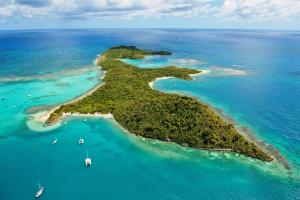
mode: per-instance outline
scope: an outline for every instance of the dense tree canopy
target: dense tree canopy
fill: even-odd
[[[69,104],[63,105],[52,113],[47,122],[49,125],[57,122],[64,112],[73,113],[112,113],[116,121],[131,133],[145,137],[150,138],[174,142],[182,145],[200,149],[221,150],[226,150],[236,152],[251,157],[260,159],[266,161],[270,161],[273,159],[254,144],[238,133],[236,129],[232,125],[227,123],[217,115],[207,106],[193,98],[175,94],[167,94],[151,89],[148,84],[152,81],[159,77],[170,76],[188,80],[190,79],[190,74],[200,73],[199,71],[190,69],[174,67],[169,67],[154,69],[142,69],[122,62],[120,58],[127,58],[140,59],[147,55],[170,55],[170,52],[164,51],[148,51],[139,49],[133,46],[118,46],[110,49],[102,54],[97,63],[107,72],[104,78],[105,85],[103,85],[90,95],[78,101]]]

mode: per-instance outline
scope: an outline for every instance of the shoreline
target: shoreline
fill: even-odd
[[[61,106],[65,104],[68,104],[73,103],[82,99],[96,91],[99,88],[106,83],[100,81],[104,79],[106,72],[107,71],[102,71],[102,73],[103,73],[101,77],[98,77],[99,82],[93,87],[86,92],[72,99],[56,105],[50,106],[49,107],[51,108],[46,109],[42,109],[37,111],[33,114],[29,115],[29,118],[33,119],[40,123],[42,123],[44,124],[51,114],[53,112]],[[98,65],[99,58],[100,60],[101,58],[101,54],[94,62],[98,71],[102,69],[102,66]],[[42,111],[47,111],[46,113],[40,116],[36,117],[34,115]],[[28,108],[27,110],[34,110],[35,107],[30,107],[32,108]]]
[[[237,122],[236,120],[229,116],[225,114],[223,110],[221,109],[216,108],[209,104],[205,104],[207,105],[219,116],[226,122],[232,124],[238,131],[238,132],[251,142],[252,142],[258,146],[274,158],[274,161],[280,163],[286,170],[290,170],[291,168],[286,158],[274,147],[270,144],[265,142],[259,138],[257,136],[254,131],[253,131],[249,128]]]
[[[257,137],[257,135],[249,128],[241,124],[234,119],[228,115],[226,115],[224,111],[221,109],[215,107],[209,103],[203,102],[203,101],[188,93],[185,93],[176,91],[175,94],[188,96],[195,99],[203,104],[208,106],[220,117],[227,123],[232,124],[242,136],[244,136],[248,141],[252,142],[269,154],[274,160],[270,162],[276,162],[282,165],[282,166],[285,170],[289,170],[292,168],[289,164],[287,159],[274,147],[270,144],[265,142]],[[221,150],[221,153],[222,152],[232,152],[232,151],[228,149],[229,150]],[[210,151],[212,149],[199,149],[202,150],[206,150]],[[200,75],[201,73],[197,74],[195,75]],[[215,151],[220,151],[219,149]],[[167,79],[168,77],[164,78]]]
[[[101,113],[97,113],[99,112],[95,113],[89,113],[85,114],[77,113],[63,113],[63,116],[62,116],[60,121],[69,116],[80,117],[97,117],[107,119],[114,119],[113,115],[110,113],[105,114]]]
[[[282,164],[285,169],[290,169],[289,165],[284,158],[274,147],[272,151],[266,147],[271,146],[257,139],[254,134],[245,133],[245,131],[241,131],[241,127],[237,127],[238,123],[237,123],[231,118],[225,115],[224,115],[223,111],[219,109],[219,111],[211,105],[208,105],[213,111],[225,121],[234,125],[237,129],[240,134],[246,137],[246,139],[252,142],[261,148],[265,151],[269,153],[270,156],[274,158],[273,162],[276,161]],[[33,124],[35,120],[35,122],[41,124],[45,127],[45,123],[51,114],[53,112],[61,106],[65,104],[69,104],[80,100],[91,94],[106,83],[98,81],[100,82],[83,94],[73,99],[52,107],[45,110],[41,110],[34,114],[29,116],[29,123],[26,125]],[[46,126],[45,131],[50,129],[55,128],[60,124],[63,119],[69,116],[82,117],[99,117],[107,119],[114,119],[113,115],[110,113],[105,114],[101,113],[88,114],[72,113],[63,113],[58,122],[54,124]],[[154,90],[154,82],[161,79],[169,79],[173,77],[159,77],[148,83],[150,88]],[[199,73],[194,74],[190,74],[191,80],[193,77],[206,74],[210,72],[209,70],[199,70]],[[214,151],[229,152],[233,151],[230,149],[203,149],[202,150]],[[98,68],[101,70],[102,68],[99,64],[99,60],[103,59],[103,56],[99,56],[95,61]],[[103,71],[103,75],[100,78],[101,81],[105,77],[106,71]],[[39,116],[38,113],[40,114],[42,111],[46,113]],[[123,130],[125,128],[120,125]],[[193,98],[195,97],[188,95]],[[203,103],[202,101],[199,102]],[[199,101],[199,99],[196,100]]]
[[[235,120],[229,116],[225,114],[223,110],[215,107],[209,103],[205,103],[199,99],[189,94],[178,92],[175,93],[181,95],[186,95],[192,98],[194,98],[204,104],[208,106],[220,117],[227,123],[234,125],[234,126],[238,131],[244,137],[251,142],[252,142],[258,146],[270,155],[275,160],[272,162],[276,162],[281,164],[286,170],[290,170],[291,168],[289,164],[287,159],[274,147],[270,144],[266,143],[257,137],[255,133],[249,128],[242,125]],[[155,90],[154,85],[155,81],[174,78],[172,77],[159,77],[161,78],[157,78],[149,83],[149,87],[154,90]],[[189,76],[194,77],[207,74],[212,72],[209,70],[200,70],[201,72],[196,74],[192,74]],[[230,149],[199,149],[202,150],[215,151],[228,152],[232,152],[232,150]]]
[[[159,80],[170,79],[174,78],[176,77],[168,76],[163,76],[165,77],[161,77],[157,78],[150,82],[148,84],[151,89],[155,90],[154,87],[154,83]],[[207,74],[211,72],[210,70],[201,70],[200,68],[199,73],[194,74],[190,74],[190,76],[192,79],[197,76],[201,76]]]
[[[152,81],[148,83],[149,87],[154,90],[154,82],[159,80],[168,79],[175,78],[173,77],[168,77],[167,76],[163,77],[157,78]]]
[[[97,84],[92,88],[91,89],[75,98],[57,105],[52,106],[51,105],[49,109],[42,109],[37,111],[36,113],[40,112],[41,111],[46,111],[48,112],[38,117],[34,117],[34,114],[30,115],[30,117],[40,123],[45,123],[46,121],[50,116],[52,112],[53,112],[61,106],[65,104],[68,104],[73,103],[82,99],[91,94],[99,88],[105,84],[105,82],[100,82]],[[174,78],[170,76],[165,76],[167,77],[163,77],[157,78],[149,83],[149,87],[154,90],[154,82],[158,80]],[[208,70],[199,70],[199,73],[195,74],[190,74],[191,79],[192,78],[196,76],[202,75],[210,73],[210,71]],[[99,65],[97,65],[98,62],[102,57],[101,58],[101,54],[95,61],[96,67],[99,69],[97,70],[101,70],[103,68]],[[103,80],[105,76],[106,72],[107,71],[103,71],[102,70],[103,74],[100,78],[100,80]],[[28,108],[28,110],[33,109],[35,108],[33,106],[32,108]],[[74,112],[74,116],[78,116],[79,113],[75,114]],[[106,114],[97,113],[100,115],[104,115]],[[68,116],[70,116],[73,114],[69,113]],[[85,114],[88,115],[94,115],[92,114]]]
[[[99,88],[105,84],[105,82],[99,82],[99,83],[85,93],[76,97],[75,98],[60,104],[53,106],[48,109],[42,109],[38,111],[34,114],[30,115],[31,118],[36,121],[40,123],[45,123],[46,121],[50,116],[52,112],[53,112],[61,106],[65,104],[68,104],[73,103],[82,99],[91,94]],[[109,114],[97,113],[92,114],[90,113],[86,114],[74,113],[63,113],[63,115],[59,121],[62,121],[62,119],[68,116],[87,116],[92,117],[90,116],[98,117],[109,118],[113,118],[112,114],[110,112]],[[158,80],[174,78],[172,77],[159,77],[161,78],[157,78],[149,83],[150,88],[154,90],[153,85],[154,87],[154,82]],[[190,74],[191,78],[197,76],[206,74],[210,72],[209,70],[200,70],[200,72],[196,74]],[[46,113],[40,116],[36,117],[34,115],[42,111],[47,111]],[[106,71],[103,71],[103,75],[100,78],[101,81],[105,77]],[[101,66],[98,66],[100,70],[101,70]],[[33,107],[28,109],[34,109],[34,107]],[[98,60],[97,58],[96,62],[96,64]],[[110,115],[112,116],[107,116]]]

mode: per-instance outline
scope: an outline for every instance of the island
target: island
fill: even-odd
[[[135,59],[141,59],[149,55],[172,55],[167,51],[154,51],[144,50],[131,46],[116,46],[106,51],[98,58],[97,63],[105,71],[105,75],[103,79],[103,84],[90,94],[81,99],[60,106],[53,110],[46,122],[47,125],[52,125],[58,122],[65,113],[95,114],[97,113],[113,115],[114,119],[125,129],[131,133],[142,137],[156,139],[169,142],[173,142],[183,146],[198,149],[235,152],[250,157],[264,161],[273,161],[272,157],[256,144],[238,132],[234,126],[223,119],[208,106],[194,98],[178,94],[169,94],[154,90],[148,84],[158,78],[165,77],[174,77],[187,80],[191,79],[190,75],[201,73],[201,71],[173,66],[158,68],[149,68],[145,69],[124,63],[122,59],[126,58]]]

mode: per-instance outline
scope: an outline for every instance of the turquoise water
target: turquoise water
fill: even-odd
[[[98,76],[102,74],[91,68],[91,71],[84,72],[79,75],[74,76],[58,77],[48,80],[39,81],[35,80],[23,82],[8,82],[0,84],[0,93],[2,98],[0,108],[2,113],[0,119],[0,126],[1,132],[0,137],[3,137],[13,135],[17,133],[19,128],[25,126],[24,122],[28,116],[27,109],[33,106],[37,106],[55,105],[72,99],[88,90],[98,83]]]
[[[297,32],[216,31],[208,30],[136,30],[94,30],[4,31],[0,32],[0,95],[1,99],[0,132],[0,174],[0,199],[34,199],[38,181],[46,188],[41,199],[207,199],[298,199],[300,195],[300,122],[299,60],[300,46],[300,38]],[[258,138],[277,148],[287,158],[292,170],[286,170],[276,164],[268,164],[253,160],[234,154],[199,151],[157,141],[143,139],[124,132],[113,120],[90,118],[67,118],[66,123],[55,129],[45,132],[36,132],[29,129],[26,124],[28,113],[35,106],[54,105],[74,98],[88,90],[98,83],[101,72],[96,71],[93,63],[98,54],[116,44],[133,44],[143,48],[174,51],[174,55],[167,57],[153,56],[140,61],[132,60],[125,61],[143,67],[159,67],[165,65],[179,65],[192,68],[209,70],[210,73],[196,77],[191,82],[175,79],[166,79],[155,82],[154,88],[167,92],[179,92],[194,96],[211,105],[222,110],[240,124],[252,130]],[[84,161],[86,149],[94,162],[90,168],[85,168]],[[81,146],[77,144],[80,137],[85,137],[85,144]],[[57,145],[50,145],[54,138],[58,139]]]

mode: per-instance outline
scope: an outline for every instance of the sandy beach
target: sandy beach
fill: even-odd
[[[45,110],[42,112],[37,112],[36,114],[32,114],[30,117],[30,120],[34,120],[39,123],[43,123],[44,124],[51,114],[53,112],[61,106],[61,105],[68,104],[78,101],[93,93],[94,92],[103,85],[106,83],[102,82],[98,81],[100,82],[97,84],[92,88],[83,94],[69,101],[67,101],[61,104],[54,106],[50,108],[46,111]],[[93,114],[85,114],[73,113],[75,114],[68,113],[64,113],[64,116],[71,116],[69,115],[78,116],[91,116],[107,118],[111,118],[110,115],[106,114],[97,113]],[[94,62],[98,69],[99,70],[103,69],[101,68],[103,67],[97,64],[100,59],[101,59],[101,54]],[[103,80],[105,76],[106,72],[107,71],[103,71],[103,73],[101,77],[100,76],[100,80]]]
[[[159,77],[161,78],[157,78],[153,81],[149,82],[149,86],[151,89],[155,89],[152,87],[154,86],[154,82],[160,80],[173,78],[175,77]]]
[[[211,72],[210,70],[203,70],[201,69],[199,73],[195,74],[190,74],[190,77],[194,78],[195,77],[207,74]]]
[[[101,118],[110,119],[114,118],[112,114],[110,113],[105,114],[99,113],[92,113],[94,114],[89,113],[85,114],[77,113],[64,113],[62,117],[62,119],[69,116],[82,117],[97,117]]]
[[[149,83],[149,87],[152,89],[154,89],[154,82],[160,80],[174,78],[176,77],[159,77],[161,78],[156,78],[156,79],[150,82]],[[210,73],[210,71],[208,70],[199,70],[200,72],[196,74],[190,74],[190,77],[193,78],[197,76],[198,76]]]

